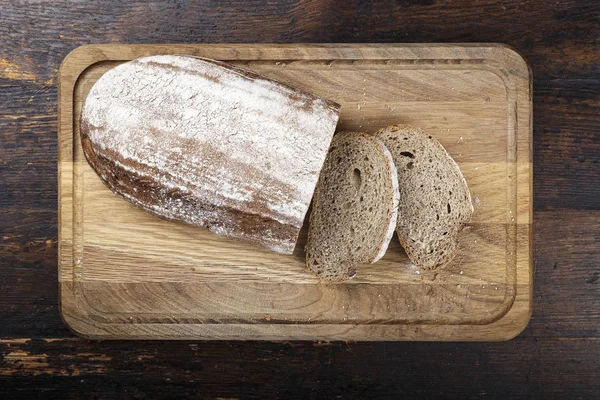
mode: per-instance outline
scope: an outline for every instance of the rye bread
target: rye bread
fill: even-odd
[[[110,189],[132,203],[160,217],[204,227],[213,232],[255,243],[280,253],[292,253],[338,120],[339,105],[301,90],[292,88],[247,70],[216,61],[186,56],[165,55],[141,58],[120,65],[106,72],[90,90],[82,109],[80,128],[83,151],[91,166]]]
[[[309,224],[308,239],[306,247],[306,257],[307,267],[318,275],[323,281],[340,282],[350,279],[355,275],[357,266],[362,263],[373,263],[383,256],[393,235],[396,224],[396,216],[398,200],[398,192],[396,172],[391,155],[381,141],[368,134],[356,132],[340,132],[335,135],[323,167],[315,193]]]
[[[404,125],[393,125],[376,132],[376,136],[382,140],[391,153],[397,169],[397,175],[399,183],[400,197],[396,230],[400,241],[410,259],[417,267],[428,270],[436,269],[449,263],[456,254],[459,232],[471,219],[473,208],[470,192],[466,182],[458,166],[444,148],[436,139],[417,128]]]

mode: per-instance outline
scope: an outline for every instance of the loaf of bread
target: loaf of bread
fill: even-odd
[[[400,241],[410,259],[417,267],[429,270],[441,267],[449,263],[456,254],[459,231],[470,221],[473,211],[471,195],[466,182],[458,166],[438,141],[430,135],[424,134],[419,128],[403,125],[395,125],[380,130],[376,134],[385,144],[392,154],[397,170],[400,194],[400,200],[398,209],[397,232]]]
[[[160,217],[204,227],[215,233],[245,240],[281,253],[292,253],[307,211],[338,120],[339,105],[311,94],[268,79],[251,71],[216,61],[186,56],[163,55],[141,58],[120,65],[108,71],[95,83],[85,101],[81,114],[80,131],[84,153],[90,164],[107,186],[128,201]]]
[[[340,282],[353,278],[360,263],[372,263],[378,260],[384,255],[395,230],[398,201],[398,181],[392,156],[380,140],[366,133],[354,132],[339,132],[334,137],[316,189],[310,218],[306,253],[307,267],[318,275],[323,281]]]

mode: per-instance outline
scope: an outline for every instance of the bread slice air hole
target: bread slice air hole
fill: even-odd
[[[354,186],[357,191],[360,189],[362,183],[361,172],[358,168],[355,168],[352,173],[352,181]]]
[[[414,163],[412,162],[410,162],[406,164],[407,169],[413,169],[414,167]]]
[[[413,153],[409,152],[401,152],[400,155],[411,158],[412,159],[416,158],[415,157]]]

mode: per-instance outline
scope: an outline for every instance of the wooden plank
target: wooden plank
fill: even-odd
[[[498,340],[511,338],[525,327],[530,315],[531,136],[531,98],[528,66],[514,51],[498,45],[395,45],[188,45],[86,46],[73,51],[62,64],[60,73],[59,198],[61,306],[65,320],[79,333],[93,338],[285,338],[467,340]],[[451,266],[434,275],[416,272],[397,244],[384,260],[367,268],[348,284],[327,287],[305,271],[302,251],[304,234],[293,256],[279,256],[187,226],[161,221],[119,200],[103,186],[83,158],[79,141],[77,118],[85,95],[95,80],[116,63],[147,54],[192,54],[243,64],[286,83],[312,91],[342,104],[342,125],[372,131],[392,123],[411,122],[436,135],[462,167],[477,205],[473,223],[461,234],[462,250]],[[146,293],[162,293],[156,299]]]
[[[598,323],[600,315],[600,243],[600,210],[593,211],[545,212],[537,212],[534,221],[534,244],[536,248],[534,255],[535,282],[534,295],[534,316],[528,329],[523,333],[527,336],[546,337],[552,336],[579,337],[600,337],[600,324]]]
[[[132,396],[138,398],[167,396],[175,392],[183,396],[207,398],[294,398],[328,397],[394,398],[400,393],[409,397],[478,398],[482,397],[523,399],[566,397],[595,397],[600,391],[597,363],[580,361],[598,359],[600,352],[599,340],[587,339],[575,340],[520,338],[509,342],[491,344],[481,343],[334,343],[178,342],[115,342],[91,342],[79,339],[50,341],[35,339],[0,341],[0,395],[27,397],[44,393],[44,398],[85,397],[114,398]]]
[[[600,182],[597,175],[600,170],[600,133],[598,127],[598,115],[600,115],[600,79],[580,80],[570,79],[546,82],[537,89],[537,109],[534,113],[534,125],[538,126],[534,134],[537,145],[534,154],[534,173],[536,177],[534,184],[534,192],[536,196],[535,206],[540,209],[559,208],[599,210],[600,206]]]
[[[412,3],[391,6],[386,2],[371,3],[363,6],[340,2],[325,5],[312,1],[277,2],[251,6],[235,2],[223,2],[218,4],[196,3],[181,5],[161,2],[152,7],[139,0],[125,4],[113,1],[94,5],[94,18],[90,17],[89,7],[60,3],[51,6],[20,0],[3,7],[3,24],[0,31],[7,39],[5,48],[12,49],[27,45],[28,51],[17,55],[5,75],[32,80],[52,66],[56,67],[70,50],[84,43],[131,42],[174,43],[208,41],[217,43],[232,42],[365,42],[503,42],[519,48],[535,67],[534,76],[541,78],[554,78],[586,74],[593,71],[597,64],[593,49],[597,49],[597,16],[600,6],[594,1],[563,1],[550,7],[544,1],[530,0],[507,4],[491,0],[479,1],[477,8],[461,1]],[[35,23],[31,26],[22,23],[25,18]],[[51,38],[53,51],[47,51]],[[474,16],[481,22],[473,26]],[[447,25],[439,21],[453,21]]]
[[[56,211],[42,211],[31,209],[27,211],[0,211],[0,283],[0,337],[12,337],[25,334],[36,336],[62,336],[70,334],[60,319],[58,306],[57,263],[58,243],[56,219]]]

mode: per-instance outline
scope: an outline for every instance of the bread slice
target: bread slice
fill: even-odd
[[[363,263],[373,263],[383,256],[393,235],[396,224],[398,197],[398,182],[392,156],[382,142],[371,135],[357,132],[339,132],[334,137],[323,167],[315,193],[310,219],[306,255],[307,266],[324,281],[339,282],[347,280],[355,276],[357,265]]]
[[[206,228],[212,232],[251,242],[280,253],[291,254],[308,210],[318,178],[338,121],[339,105],[299,89],[292,88],[245,69],[212,60],[176,55],[157,55],[134,60],[109,69],[91,88],[82,109],[80,129],[83,151],[89,163],[108,187],[126,200],[160,217]]]
[[[393,125],[376,132],[376,136],[383,141],[392,154],[397,170],[397,176],[400,183],[400,201],[398,209],[397,232],[401,243],[410,259],[417,267],[429,270],[441,267],[449,263],[455,255],[458,242],[457,235],[464,225],[470,221],[473,211],[471,196],[466,182],[457,164],[436,139],[423,133],[420,129],[411,126]]]

